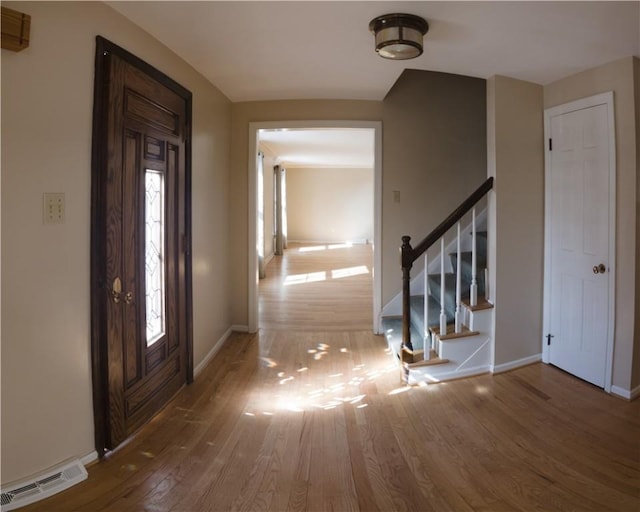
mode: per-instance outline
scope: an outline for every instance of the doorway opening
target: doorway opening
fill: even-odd
[[[373,223],[371,235],[344,241],[346,231],[336,229],[337,224],[317,222],[305,233],[300,232],[301,226],[283,215],[284,225],[288,225],[288,238],[303,238],[302,242],[357,243],[371,244],[373,249],[372,294],[372,330],[378,334],[381,305],[381,253],[380,249],[381,231],[381,122],[363,121],[284,121],[278,122],[250,123],[249,156],[249,245],[250,249],[248,271],[248,327],[250,332],[256,332],[259,327],[259,282],[261,262],[265,257],[264,247],[269,244],[269,237],[278,233],[270,231],[270,225],[265,229],[265,218],[269,213],[270,207],[263,202],[265,184],[271,179],[272,166],[263,164],[258,156],[261,146],[273,147],[278,146],[276,140],[289,134],[307,139],[315,133],[323,135],[315,138],[317,147],[322,148],[321,137],[351,133],[371,141],[369,154],[372,178],[370,196],[373,206]],[[308,179],[314,172],[312,168],[332,167],[336,168],[357,167],[362,165],[345,161],[338,163],[341,155],[335,155],[333,164],[324,164],[318,160],[300,161],[296,155],[277,154],[277,150],[270,153],[278,159],[274,163],[279,174],[290,165],[289,175],[306,167],[302,173],[291,181],[290,188],[295,187],[295,182],[306,181],[308,187]],[[278,213],[275,207],[273,215],[275,221]],[[314,190],[309,190],[308,195],[314,194]],[[281,185],[287,186],[286,181],[282,181]]]

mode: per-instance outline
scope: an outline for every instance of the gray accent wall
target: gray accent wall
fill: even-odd
[[[402,273],[399,261],[399,250],[402,235],[410,235],[413,247],[432,230],[486,179],[487,158],[486,147],[486,80],[443,73],[406,69],[383,100],[383,174],[382,199],[382,304],[388,303],[400,290]],[[394,201],[394,190],[400,193],[400,202]],[[414,273],[420,270],[417,264]]]

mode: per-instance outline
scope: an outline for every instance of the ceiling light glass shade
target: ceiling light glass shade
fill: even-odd
[[[417,57],[423,53],[423,37],[427,32],[429,27],[427,23],[424,19],[414,15],[408,14],[397,13],[380,16],[372,20],[369,25],[369,30],[375,34],[376,51],[381,56],[385,58],[399,60],[411,59]]]

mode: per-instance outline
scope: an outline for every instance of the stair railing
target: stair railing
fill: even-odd
[[[413,263],[424,253],[424,283],[426,292],[428,284],[428,262],[426,251],[440,239],[441,245],[440,257],[441,271],[441,282],[440,291],[441,295],[440,332],[445,334],[447,329],[445,307],[445,274],[444,270],[445,262],[444,256],[445,250],[444,235],[457,223],[456,305],[455,314],[455,331],[459,333],[462,327],[460,237],[460,220],[468,212],[473,209],[472,216],[472,281],[470,291],[470,302],[472,306],[477,305],[476,246],[476,219],[474,206],[493,188],[494,177],[490,177],[479,187],[414,248],[410,245],[411,236],[402,236],[401,256],[402,276],[402,321],[403,363],[408,351],[414,352],[411,340],[410,275]],[[425,292],[424,310],[425,326],[425,334],[424,359],[429,359],[430,350],[426,343],[428,336],[428,299]]]

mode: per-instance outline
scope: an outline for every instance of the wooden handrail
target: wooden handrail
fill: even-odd
[[[479,187],[427,236],[412,249],[409,243],[410,237],[402,237],[403,243],[403,251],[405,247],[404,242],[405,238],[408,238],[407,243],[408,245],[406,258],[403,252],[402,261],[403,269],[409,262],[409,267],[427,250],[436,242],[468,212],[488,191],[492,189],[494,178],[490,177]]]
[[[487,192],[493,188],[494,177],[490,177],[479,187],[464,201],[443,221],[438,226],[413,248],[410,243],[411,236],[402,236],[401,256],[402,276],[403,283],[402,290],[402,328],[403,346],[413,351],[413,346],[411,342],[410,325],[410,271],[415,261],[436,242],[487,194]]]

